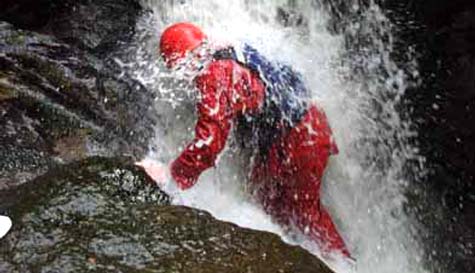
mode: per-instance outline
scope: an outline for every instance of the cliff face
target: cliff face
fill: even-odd
[[[42,0],[35,1],[27,0],[4,0],[0,5],[0,19],[8,22],[19,28],[51,35],[62,41],[74,46],[96,53],[105,52],[110,52],[116,46],[122,42],[128,41],[134,34],[135,23],[137,18],[143,11],[138,1],[132,0],[115,1],[113,0],[78,0],[80,1]]]
[[[56,164],[82,159],[93,154],[112,156],[125,154],[140,157],[147,151],[156,119],[153,104],[153,94],[125,73],[114,60],[115,54],[134,34],[135,23],[141,11],[140,6],[134,1],[7,1],[1,3],[0,20],[9,20],[0,24],[0,125],[4,128],[0,133],[1,148],[0,153],[0,189],[17,185],[31,179]]]

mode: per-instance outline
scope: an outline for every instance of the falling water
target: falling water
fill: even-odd
[[[413,135],[410,122],[402,117],[396,108],[409,83],[409,77],[418,77],[414,63],[401,69],[391,60],[392,40],[390,24],[376,4],[363,7],[356,4],[349,8],[361,15],[341,33],[330,32],[328,24],[331,17],[324,5],[318,1],[274,1],[218,0],[196,1],[192,0],[174,1],[144,0],[142,4],[150,10],[137,26],[137,42],[135,61],[129,66],[134,76],[157,95],[156,104],[160,116],[156,139],[151,145],[150,158],[165,163],[173,159],[193,136],[195,118],[192,87],[185,82],[178,81],[161,64],[157,51],[160,32],[169,24],[180,21],[190,21],[202,26],[213,39],[230,44],[248,42],[268,56],[291,64],[303,74],[317,102],[327,112],[340,153],[332,158],[323,183],[323,198],[356,260],[355,267],[346,267],[335,261],[329,261],[338,272],[424,272],[420,242],[413,235],[414,223],[404,212],[405,197],[403,192],[411,180],[411,170],[406,169],[409,161],[424,162],[417,155],[417,150],[408,143]],[[246,160],[234,154],[232,140],[215,167],[204,173],[195,187],[181,194],[178,202],[210,211],[215,217],[248,227],[282,234],[280,229],[246,194],[240,160]],[[359,48],[347,42],[360,34],[366,44]],[[318,251],[306,242],[297,241],[318,255]],[[279,8],[281,15],[290,15],[285,22],[277,17]],[[291,243],[297,242],[283,236]]]

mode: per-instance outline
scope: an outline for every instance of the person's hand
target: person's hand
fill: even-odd
[[[170,180],[169,170],[168,166],[162,163],[153,160],[147,159],[143,159],[143,160],[135,163],[135,165],[139,166],[144,168],[145,171],[159,186],[164,185]]]
[[[179,199],[178,196],[179,190],[175,182],[171,177],[168,165],[149,159],[143,159],[143,160],[135,163],[135,165],[142,167],[149,176],[156,182],[160,189],[164,191],[168,194],[175,199]]]

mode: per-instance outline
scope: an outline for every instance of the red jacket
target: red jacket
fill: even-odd
[[[198,120],[195,129],[195,138],[171,165],[171,175],[181,189],[186,189],[194,185],[202,172],[213,166],[218,155],[224,148],[234,119],[241,114],[251,114],[260,111],[265,97],[265,86],[257,74],[242,66],[233,60],[217,60],[212,62],[202,74],[195,79],[196,85],[200,92],[200,101],[197,105],[198,113]]]

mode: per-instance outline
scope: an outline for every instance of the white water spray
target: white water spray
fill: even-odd
[[[190,86],[178,83],[163,67],[157,54],[159,34],[167,25],[180,21],[190,21],[202,26],[209,36],[216,40],[234,43],[248,42],[268,56],[291,64],[303,74],[317,102],[326,111],[341,153],[332,158],[323,183],[323,201],[330,211],[357,262],[354,270],[331,262],[337,272],[376,272],[380,273],[425,272],[421,260],[422,254],[418,243],[411,233],[412,223],[402,210],[405,199],[402,191],[409,182],[403,177],[403,169],[408,159],[414,159],[416,153],[407,142],[411,134],[408,123],[402,120],[395,107],[407,87],[405,73],[396,66],[389,56],[391,52],[391,40],[383,42],[377,34],[367,33],[372,39],[370,45],[371,53],[348,57],[348,49],[344,42],[344,36],[329,33],[327,24],[330,17],[316,1],[253,1],[240,0],[224,1],[217,0],[197,1],[192,0],[172,1],[144,0],[143,5],[151,10],[153,14],[144,17],[137,27],[140,42],[137,51],[137,60],[133,72],[138,79],[151,90],[157,92],[157,105],[161,123],[157,129],[157,138],[152,147],[151,157],[160,162],[168,162],[176,157],[187,142],[193,137],[194,121],[193,105]],[[181,195],[182,202],[187,205],[207,210],[220,219],[234,222],[242,226],[274,232],[282,235],[281,231],[259,207],[251,202],[245,193],[244,177],[239,162],[244,159],[224,151],[216,168],[204,173],[196,186]],[[378,30],[391,37],[385,26],[387,21],[376,5],[372,5],[365,12],[364,20],[355,23],[371,31],[371,26],[379,26]],[[303,25],[284,26],[276,20],[277,8],[287,6],[289,2],[293,4],[293,9],[304,18]],[[367,72],[360,75],[354,75],[350,62],[358,59]]]

